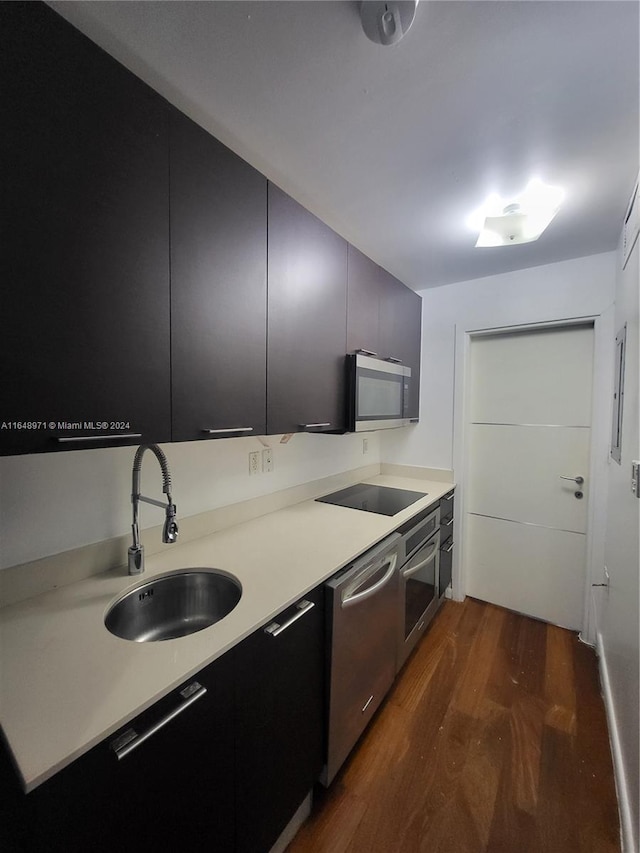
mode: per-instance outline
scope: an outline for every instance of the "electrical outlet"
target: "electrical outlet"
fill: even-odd
[[[273,453],[271,448],[267,448],[262,451],[262,470],[267,473],[273,471],[274,469]]]
[[[363,438],[362,441],[362,452],[363,454],[367,454],[369,449],[368,444],[368,438]]]
[[[254,475],[260,472],[260,451],[254,451],[249,453],[249,475]]]

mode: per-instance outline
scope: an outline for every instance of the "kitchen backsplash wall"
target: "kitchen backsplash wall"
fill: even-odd
[[[135,447],[0,458],[0,568],[5,568],[96,542],[127,534],[131,524],[131,470]],[[262,452],[264,446],[256,437],[163,445],[171,467],[174,497],[179,519],[274,492],[344,471],[380,462],[380,442],[378,433],[367,434],[367,452],[363,454],[363,437],[359,435],[321,435],[295,434],[287,444],[280,444],[280,436],[270,436],[263,439],[273,450],[274,471],[249,476],[249,452]],[[155,458],[147,454],[143,462],[142,493],[162,500],[160,469]],[[140,507],[142,528],[154,527],[161,524],[164,516],[160,509],[144,504]]]

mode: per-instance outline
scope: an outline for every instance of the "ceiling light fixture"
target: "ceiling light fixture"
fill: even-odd
[[[537,240],[556,215],[564,196],[564,191],[558,187],[547,186],[537,179],[532,179],[521,194],[511,199],[502,199],[496,194],[491,195],[484,206],[469,217],[468,224],[476,231],[480,231],[475,247],[491,247],[522,244]]]
[[[377,0],[365,0],[361,4],[360,10],[362,27],[367,37],[376,44],[389,45],[399,42],[409,30],[415,17],[418,0],[389,0],[389,2],[377,2]]]

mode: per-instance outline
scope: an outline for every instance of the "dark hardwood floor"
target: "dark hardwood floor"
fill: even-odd
[[[619,822],[606,720],[594,650],[578,641],[576,634],[470,598],[463,603],[446,601],[374,720],[329,790],[317,794],[313,812],[288,849],[288,853],[414,853],[619,853]]]

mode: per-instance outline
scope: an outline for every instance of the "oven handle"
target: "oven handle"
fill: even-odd
[[[342,600],[341,604],[341,608],[349,607],[370,597],[376,593],[390,581],[395,571],[397,559],[397,553],[393,553],[388,560],[386,558],[376,569],[376,571],[388,562],[390,567],[385,573],[383,577],[372,586],[361,592],[350,595]]]
[[[438,549],[436,543],[432,544],[433,551],[428,557],[421,561],[416,565],[403,571],[402,572],[402,577],[406,579],[411,577],[416,574],[427,565],[434,559],[437,553]]]

